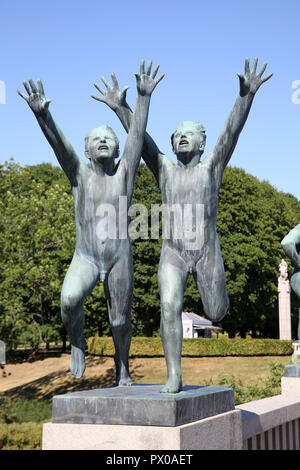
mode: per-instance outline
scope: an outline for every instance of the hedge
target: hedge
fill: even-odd
[[[245,339],[237,338],[231,339],[215,338],[191,339],[183,338],[182,357],[202,357],[225,356],[288,356],[292,354],[292,340],[264,339]],[[131,342],[130,353],[130,357],[162,357],[164,354],[161,339],[158,337],[133,337]],[[112,337],[92,337],[88,339],[88,353],[92,355],[109,356],[113,356],[115,352]]]

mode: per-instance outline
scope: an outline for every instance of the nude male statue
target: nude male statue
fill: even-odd
[[[298,301],[298,311],[299,315],[298,324],[298,330],[297,332],[298,340],[300,340],[300,253],[300,224],[298,224],[285,236],[281,242],[282,247],[285,253],[290,259],[294,268],[293,273],[291,277],[291,286],[297,297]]]
[[[73,258],[64,280],[61,295],[61,311],[62,319],[71,340],[71,357],[70,370],[77,379],[84,374],[85,364],[84,314],[83,306],[85,298],[90,294],[98,280],[104,283],[110,321],[115,348],[116,378],[116,385],[130,385],[132,381],[129,373],[128,358],[131,336],[131,323],[130,316],[133,288],[133,265],[131,243],[128,234],[128,210],[132,197],[136,172],[139,164],[147,121],[151,94],[163,75],[155,81],[158,65],[151,75],[151,64],[146,71],[142,60],[140,68],[140,75],[136,74],[137,90],[137,97],[131,125],[121,159],[115,167],[114,161],[119,155],[119,142],[112,129],[107,126],[101,126],[89,132],[85,139],[85,154],[90,161],[90,165],[85,164],[78,156],[53,119],[49,111],[50,100],[46,100],[41,80],[37,80],[38,88],[31,79],[23,84],[29,96],[17,91],[25,100],[33,112],[45,136],[53,149],[60,164],[70,181],[75,204],[76,232],[76,245]],[[127,197],[125,220],[127,220],[127,233],[121,237],[99,236],[99,223],[103,218],[102,205],[115,208],[118,215],[120,196]],[[119,228],[118,218],[116,220],[118,234]]]
[[[257,61],[255,58],[251,72],[248,59],[246,59],[244,75],[239,73],[240,90],[233,109],[217,142],[215,147],[201,163],[200,159],[204,150],[206,137],[204,128],[200,123],[187,121],[180,124],[175,130],[171,138],[173,150],[177,157],[177,164],[173,163],[169,158],[163,155],[151,137],[146,132],[142,155],[144,160],[155,176],[161,191],[163,205],[181,204],[203,205],[204,209],[204,220],[199,228],[203,231],[204,240],[201,248],[194,250],[187,248],[187,240],[174,238],[175,226],[171,227],[170,238],[163,241],[158,273],[158,278],[161,302],[161,334],[167,366],[167,381],[161,392],[178,393],[182,387],[181,366],[183,297],[188,274],[193,273],[201,298],[206,316],[213,321],[218,322],[224,317],[229,307],[229,303],[225,281],[225,274],[216,227],[218,196],[224,170],[234,150],[240,133],[245,123],[255,95],[261,85],[273,75],[271,74],[262,79],[267,63],[263,65],[260,72],[256,75]],[[126,88],[120,91],[116,77],[112,74],[113,87],[102,77],[106,90],[101,89],[98,84],[94,84],[103,97],[91,95],[96,99],[107,104],[118,116],[127,132],[132,126],[132,112],[126,101]]]

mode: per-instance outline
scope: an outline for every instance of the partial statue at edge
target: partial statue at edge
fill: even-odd
[[[83,375],[85,367],[84,311],[83,306],[85,298],[89,295],[98,281],[103,282],[107,301],[109,317],[115,349],[116,385],[130,385],[132,381],[129,371],[128,358],[131,339],[131,321],[130,317],[133,289],[133,265],[131,243],[128,234],[128,209],[131,202],[134,186],[134,180],[141,156],[151,94],[163,75],[155,80],[158,69],[158,65],[151,75],[151,64],[145,70],[143,60],[140,69],[140,75],[136,74],[137,90],[137,97],[130,130],[125,145],[121,160],[115,165],[115,160],[119,155],[119,141],[110,127],[102,126],[92,130],[85,138],[85,154],[91,165],[85,164],[77,155],[75,151],[53,119],[49,111],[50,100],[45,98],[42,82],[38,80],[37,85],[29,78],[29,83],[23,82],[27,95],[18,91],[19,95],[26,101],[33,112],[45,136],[53,149],[60,164],[70,181],[75,202],[76,236],[76,245],[73,258],[64,280],[61,295],[61,311],[62,319],[71,340],[71,357],[70,370],[77,379]],[[127,226],[123,237],[119,236],[119,226],[116,227],[117,236],[113,239],[106,236],[99,236],[98,226],[102,208],[109,205],[114,207],[118,214],[120,199],[123,195],[128,200],[124,209]]]
[[[230,307],[226,288],[224,267],[216,227],[218,196],[224,170],[232,155],[240,133],[247,119],[254,97],[260,86],[273,75],[262,77],[267,65],[263,65],[259,73],[256,73],[257,59],[255,59],[251,71],[246,58],[244,74],[239,74],[239,93],[232,111],[214,148],[201,162],[200,159],[204,151],[206,136],[204,127],[198,122],[184,121],[176,128],[171,138],[173,151],[177,157],[177,163],[173,163],[167,156],[163,154],[150,136],[146,132],[142,153],[142,157],[154,175],[162,194],[162,201],[165,206],[193,204],[193,227],[202,232],[201,244],[194,249],[190,249],[190,240],[183,238],[179,239],[174,236],[176,229],[174,222],[171,227],[169,239],[163,240],[158,272],[161,306],[161,335],[167,366],[167,381],[161,392],[176,393],[182,389],[181,359],[182,341],[182,323],[183,299],[185,287],[189,273],[193,275],[201,298],[206,316],[214,322],[221,321]],[[91,96],[96,99],[107,104],[118,116],[127,132],[131,130],[134,116],[126,100],[126,89],[120,91],[116,77],[112,74],[113,87],[102,77],[106,90],[101,89],[98,84],[94,85],[103,96]],[[204,212],[197,222],[197,205],[202,207]]]
[[[279,268],[280,276],[278,280],[281,280],[286,281],[288,278],[288,267],[286,262],[283,258],[281,261],[281,262],[278,267]]]
[[[294,268],[293,274],[292,274],[290,282],[292,289],[295,293],[297,297],[298,301],[298,309],[299,314],[297,336],[300,341],[300,254],[299,256],[300,248],[300,224],[298,224],[284,237],[281,243],[283,249],[286,254],[290,259]]]

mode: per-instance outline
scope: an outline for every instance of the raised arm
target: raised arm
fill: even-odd
[[[107,104],[117,115],[126,131],[128,133],[132,123],[133,113],[126,101],[126,95],[128,87],[125,87],[121,92],[115,74],[112,73],[111,76],[113,85],[112,88],[105,78],[101,77],[102,81],[106,87],[106,91],[101,88],[97,83],[94,84],[96,88],[103,96],[103,97],[91,95],[94,99]],[[142,157],[153,173],[158,183],[159,180],[158,176],[159,174],[159,156],[161,153],[158,147],[149,134],[145,131],[142,152]],[[152,77],[156,75],[159,66],[156,66],[153,72]]]
[[[250,72],[249,59],[245,59],[245,70],[244,75],[239,73],[238,74],[240,85],[240,90],[232,111],[229,116],[225,124],[225,126],[213,150],[206,158],[210,158],[215,168],[216,183],[220,186],[223,172],[231,157],[237,143],[239,135],[242,130],[248,116],[254,97],[260,86],[272,76],[272,74],[270,74],[264,78],[262,77],[267,65],[265,62],[257,75],[256,71],[258,59],[255,57],[252,69]]]
[[[40,79],[37,80],[38,88],[37,88],[32,79],[28,79],[29,84],[25,81],[23,81],[24,87],[28,94],[27,96],[18,90],[18,94],[25,100],[33,112],[46,138],[50,144],[61,166],[70,180],[72,185],[76,184],[76,176],[78,173],[80,165],[84,165],[76,154],[73,148],[53,119],[49,110],[49,105],[51,101],[45,98],[43,85]]]
[[[300,270],[300,258],[299,254],[297,250],[297,244],[299,247],[300,243],[300,224],[299,224],[291,230],[283,239],[281,242],[282,247],[287,256],[291,259],[292,264],[296,269]]]
[[[133,192],[135,175],[137,171],[141,156],[147,122],[151,95],[156,86],[162,79],[164,75],[162,75],[156,81],[155,78],[159,67],[155,68],[152,74],[151,73],[152,62],[149,61],[146,72],[145,71],[144,60],[142,60],[140,67],[140,74],[136,74],[137,94],[136,102],[133,114],[121,161],[126,166],[127,178],[127,193],[130,202]]]

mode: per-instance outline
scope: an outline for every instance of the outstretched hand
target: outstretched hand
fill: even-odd
[[[245,70],[244,75],[239,73],[237,74],[240,80],[240,92],[241,96],[245,96],[249,93],[255,94],[261,85],[272,77],[272,73],[263,78],[261,78],[267,66],[267,63],[264,63],[259,73],[256,74],[257,63],[259,59],[255,58],[253,64],[251,72],[250,70],[249,63],[249,59],[245,59]]]
[[[126,94],[129,86],[124,87],[122,91],[119,88],[118,82],[114,73],[112,73],[111,76],[113,84],[112,88],[104,77],[100,77],[102,81],[106,87],[106,91],[101,88],[97,83],[94,84],[95,88],[103,95],[103,97],[97,96],[92,94],[91,97],[98,101],[106,103],[112,110],[116,110],[119,107],[126,104]]]
[[[98,83],[94,83],[95,88],[104,96],[91,95],[92,98],[99,101],[107,104],[114,111],[120,107],[126,106],[126,94],[129,87],[125,86],[121,92],[116,76],[113,72],[111,75],[113,86],[110,85],[106,79],[102,75],[101,79],[105,86],[106,90],[100,87]],[[159,79],[155,80],[155,77],[159,69],[159,65],[156,66],[151,76],[150,74],[152,65],[152,61],[149,61],[146,72],[145,73],[144,66],[144,60],[142,60],[140,67],[140,75],[135,74],[137,82],[137,87],[140,94],[145,95],[151,95],[154,89],[159,82],[164,77],[164,73]]]
[[[154,80],[159,68],[157,64],[151,75],[152,60],[149,61],[147,66],[146,73],[145,70],[145,62],[146,61],[142,60],[140,66],[140,74],[135,74],[137,83],[137,87],[138,91],[141,95],[146,95],[150,96],[158,83],[163,79],[164,75],[163,73],[157,80]]]
[[[36,115],[42,114],[48,110],[51,100],[45,98],[44,90],[43,85],[40,79],[37,80],[38,88],[37,88],[32,79],[28,79],[29,84],[24,80],[23,83],[24,87],[28,94],[28,97],[19,90],[17,91],[20,96],[26,101],[32,110]]]

